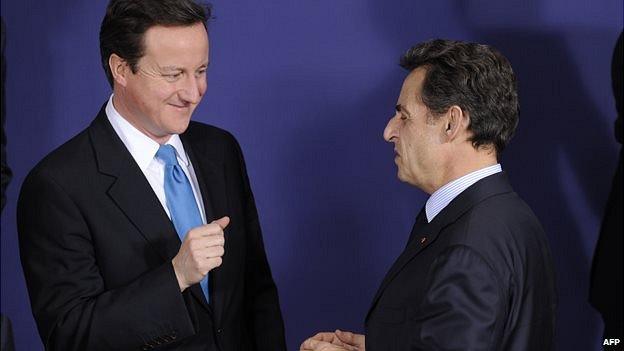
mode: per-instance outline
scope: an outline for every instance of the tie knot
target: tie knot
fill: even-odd
[[[161,160],[166,164],[164,165],[172,165],[174,166],[178,164],[175,150],[173,146],[168,144],[165,144],[160,146],[156,154],[156,157]]]

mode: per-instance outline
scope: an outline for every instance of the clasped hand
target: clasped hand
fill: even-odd
[[[172,260],[172,263],[181,291],[183,291],[190,286],[199,282],[213,269],[221,265],[225,242],[224,231],[230,221],[229,217],[225,216],[208,224],[196,227],[190,230],[186,235],[178,253]]]
[[[300,351],[365,351],[365,335],[357,334],[354,333],[337,330],[334,332],[324,332],[318,333],[312,337],[309,338],[302,343],[300,347]]]

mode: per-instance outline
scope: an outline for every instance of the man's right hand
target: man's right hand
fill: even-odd
[[[300,347],[300,351],[365,351],[365,336],[361,334],[356,334],[354,333],[337,330],[333,333],[329,332],[321,332],[309,338],[302,343]]]
[[[226,216],[207,224],[191,229],[186,235],[178,253],[172,260],[175,273],[181,292],[190,286],[199,282],[213,269],[221,265],[224,252],[224,244],[225,240],[223,231],[231,220]]]
[[[365,335],[361,334],[358,334],[347,331],[335,330],[335,334],[341,342],[354,348],[359,351],[365,351]]]

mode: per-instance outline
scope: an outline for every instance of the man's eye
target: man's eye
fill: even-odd
[[[400,115],[400,119],[403,121],[407,120],[408,118],[408,117],[404,115]]]
[[[180,71],[179,73],[169,74],[164,75],[165,79],[166,79],[170,81],[174,81],[180,78],[182,74]]]
[[[205,73],[206,75],[206,70],[204,69],[202,70],[200,70],[196,72],[196,76],[199,77],[204,75]]]

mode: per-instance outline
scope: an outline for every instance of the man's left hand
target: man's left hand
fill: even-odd
[[[336,333],[330,332],[321,332],[309,338],[302,343],[300,347],[300,351],[358,351],[359,349],[355,346],[347,344],[340,340]]]

